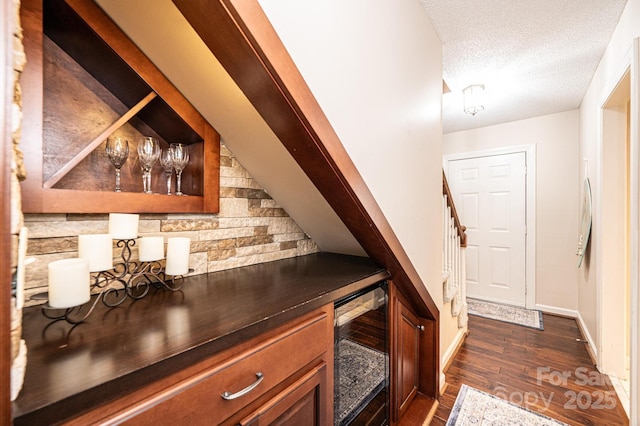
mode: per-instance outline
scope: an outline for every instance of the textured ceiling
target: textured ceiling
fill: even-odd
[[[451,91],[443,96],[444,133],[448,133],[549,114],[578,108],[625,5],[627,0],[419,0],[430,18],[443,43],[443,78]],[[462,90],[470,84],[485,84],[485,110],[471,116],[463,112]]]

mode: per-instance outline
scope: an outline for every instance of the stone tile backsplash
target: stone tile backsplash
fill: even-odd
[[[161,236],[166,237],[182,236],[191,238],[190,267],[196,271],[192,274],[201,274],[308,254],[319,251],[318,247],[286,213],[258,184],[239,163],[225,146],[221,145],[220,190],[220,210],[218,214],[140,214],[139,236]],[[54,260],[77,257],[77,236],[83,234],[106,233],[108,228],[108,214],[25,214],[24,219],[29,232],[28,256],[36,260],[27,267],[26,273],[27,291],[27,306],[40,303],[28,300],[30,296],[47,290],[47,277],[48,263]],[[120,251],[115,249],[114,255],[116,262]],[[134,246],[133,258],[137,260],[137,252]]]

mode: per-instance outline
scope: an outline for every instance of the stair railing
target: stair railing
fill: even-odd
[[[443,276],[443,291],[444,303],[451,303],[451,315],[458,318],[458,328],[466,327],[467,321],[466,280],[466,255],[465,251],[467,244],[465,231],[466,227],[461,224],[446,177],[443,170]]]

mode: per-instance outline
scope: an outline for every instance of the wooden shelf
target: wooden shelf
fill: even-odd
[[[219,135],[155,66],[94,2],[87,0],[25,0],[21,9],[28,63],[22,78],[24,123],[23,130],[23,147],[28,177],[22,188],[24,213],[174,212],[217,212],[219,207]],[[166,148],[171,143],[182,143],[188,145],[190,160],[182,175],[182,190],[188,197],[166,196],[166,178],[158,163],[152,171],[152,194],[142,194],[142,181],[136,149],[138,138],[152,136],[159,139],[161,147]],[[130,155],[122,170],[122,193],[114,193],[115,172],[104,151],[106,140],[111,134],[125,137],[129,142]]]

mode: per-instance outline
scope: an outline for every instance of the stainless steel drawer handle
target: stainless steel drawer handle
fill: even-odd
[[[247,387],[237,392],[232,394],[226,391],[221,395],[223,399],[228,400],[233,400],[242,396],[248,393],[254,389],[263,381],[264,377],[260,371],[256,373],[257,380],[253,383]]]

